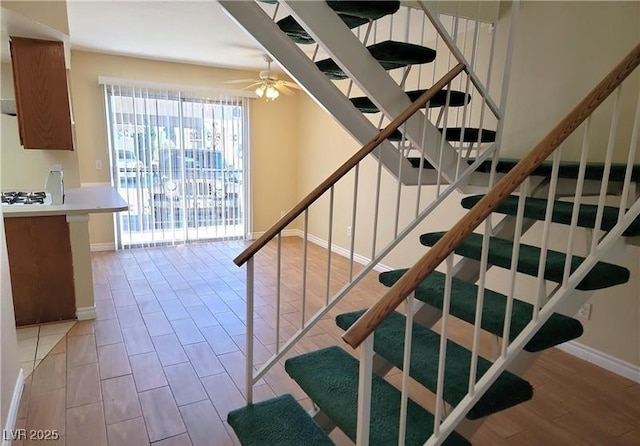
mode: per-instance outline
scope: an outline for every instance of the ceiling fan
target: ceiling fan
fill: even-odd
[[[278,79],[277,73],[271,71],[271,64],[273,60],[269,55],[265,54],[262,56],[267,63],[267,69],[259,72],[259,79],[246,79],[234,80],[225,82],[226,84],[247,83],[251,83],[241,89],[255,89],[255,93],[260,97],[265,97],[266,100],[273,100],[279,97],[281,92],[287,95],[293,95],[291,88],[299,89],[300,87],[296,84],[292,82]]]

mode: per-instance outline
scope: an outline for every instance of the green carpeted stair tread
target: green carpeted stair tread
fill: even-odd
[[[327,0],[327,5],[337,13],[366,19],[367,20],[376,20],[387,15],[393,14],[399,10],[400,4],[399,0],[384,0],[369,1],[359,0],[355,1],[343,0]],[[276,4],[280,0],[258,0],[263,3]]]
[[[583,333],[583,327],[578,320],[560,314],[554,313],[526,345],[525,350],[532,352],[540,351],[580,337]],[[478,289],[477,285],[453,277],[450,307],[450,313],[454,316],[471,324],[475,323],[476,304]],[[484,330],[501,337],[503,333],[507,296],[485,288],[481,325]],[[443,304],[445,281],[445,274],[434,270],[415,290],[415,295],[417,299],[436,308],[442,309]],[[532,319],[533,305],[514,298],[513,303],[512,318],[509,335],[510,340],[515,339]],[[408,269],[399,269],[379,274],[379,281],[386,286],[391,287]]]
[[[577,179],[579,171],[579,163],[571,161],[561,161],[559,171],[559,178]],[[604,168],[604,164],[600,163],[587,163],[585,171],[585,179],[598,181],[602,179]],[[611,165],[609,179],[611,181],[623,181],[625,176],[626,168],[626,164],[615,163]],[[515,159],[502,159],[497,162],[496,171],[500,173],[507,173],[520,161]],[[535,169],[532,175],[537,176],[550,177],[552,170],[552,163],[545,161]],[[631,181],[640,181],[640,165],[634,165],[632,169]],[[481,172],[490,172],[491,164],[491,160],[482,163],[478,170]],[[472,163],[473,159],[468,161]]]
[[[285,363],[285,370],[299,385],[311,399],[351,440],[355,442],[357,421],[357,403],[359,364],[357,359],[338,347],[330,347],[288,359]],[[386,446],[398,443],[398,436],[401,394],[396,388],[377,375],[372,375],[370,446]],[[433,425],[433,416],[413,401],[409,399],[407,413],[406,446],[422,445],[432,433]],[[470,445],[468,441],[454,432],[443,444],[448,445]]]
[[[579,162],[568,162],[564,161],[560,163],[559,177],[564,178],[577,179],[579,170]],[[602,179],[604,171],[604,164],[600,163],[587,163],[585,171],[585,179],[599,181]],[[626,168],[626,164],[612,164],[610,170],[609,181],[623,181],[625,176]],[[533,175],[551,177],[552,167],[551,162],[544,162],[534,171]],[[510,171],[516,165],[519,160],[513,160],[509,161],[505,160],[497,163],[497,171],[503,173]],[[636,181],[640,180],[640,165],[634,165],[632,170],[631,181]],[[490,169],[490,165],[486,167]]]
[[[400,1],[327,1],[327,4],[334,10],[349,29],[352,29],[365,24],[372,20],[376,20],[386,15],[393,14],[398,11],[400,5]],[[292,16],[288,16],[276,22],[283,32],[289,36],[295,43],[302,44],[311,44],[316,42],[313,39],[301,25],[292,17]],[[269,3],[275,3],[275,1]]]
[[[286,394],[263,402],[246,406],[230,412],[227,418],[228,423],[234,430],[242,446],[293,446],[308,445],[333,446],[333,442],[291,395]]]
[[[387,15],[395,14],[399,10],[400,4],[400,0],[390,1],[360,1],[332,0],[327,0],[328,6],[333,9],[336,13],[348,15],[356,17],[364,18],[368,20],[376,20]]]
[[[532,398],[533,394],[532,386],[528,382],[509,372],[503,372],[500,376],[467,415],[468,419],[478,419],[519,404]],[[437,381],[440,345],[440,336],[428,328],[414,323],[412,334],[412,352],[410,373],[411,377],[433,392],[437,392]],[[443,397],[445,401],[453,406],[457,405],[467,393],[471,360],[471,352],[452,341],[447,341],[446,362]],[[404,342],[406,317],[393,311],[375,331],[374,350],[398,368],[403,369]],[[361,310],[336,316],[336,324],[345,331],[367,310]],[[493,363],[479,356],[477,370],[477,379],[481,378]]]
[[[290,37],[293,42],[300,44],[311,44],[316,42],[314,40],[306,31],[292,16],[288,16],[276,22],[279,27],[286,35]],[[369,21],[365,18],[341,14],[338,14],[347,27],[351,29],[365,24]]]
[[[577,179],[578,175],[579,164],[574,162],[560,162],[559,175],[560,178]],[[601,181],[604,168],[602,164],[598,163],[587,163],[585,171],[585,179],[597,181]],[[609,177],[610,181],[623,181],[625,176],[626,164],[612,164]],[[508,173],[520,160],[503,159],[498,161],[496,171],[500,173]],[[532,176],[550,177],[552,168],[551,163],[544,162],[532,172]],[[480,164],[477,171],[483,173],[489,173],[491,168],[491,159]],[[640,165],[634,165],[632,169],[631,181],[640,181]],[[399,132],[395,135],[396,141],[400,139],[401,135]],[[467,164],[471,165],[475,160],[469,159]]]
[[[403,137],[402,133],[399,129],[395,129],[388,138],[388,140],[392,141],[397,142],[401,141]]]
[[[446,136],[446,140],[453,143],[460,142],[460,138],[462,134],[462,128],[453,127],[455,128],[447,128]],[[476,128],[465,128],[463,143],[477,142],[480,130]],[[482,132],[482,143],[495,141],[496,131],[483,129]],[[397,142],[402,140],[402,134],[400,130],[396,130],[389,136],[388,140]],[[442,132],[443,128],[438,130]]]
[[[379,111],[378,107],[367,97],[360,97],[350,98],[350,100],[358,110],[364,113],[378,113]],[[462,106],[470,102],[471,98],[470,94],[465,94],[464,92],[451,90],[449,106],[456,107]],[[440,90],[428,103],[430,108],[443,107],[446,102],[447,90]],[[427,91],[425,88],[420,90],[408,91],[406,93],[411,102],[415,102],[419,97]]]
[[[416,168],[420,168],[420,160],[422,160],[418,157],[408,157],[407,160],[411,163],[412,167]],[[425,158],[422,165],[423,169],[434,169],[434,166],[426,159]]]
[[[404,67],[410,65],[429,63],[435,59],[436,52],[433,49],[409,43],[388,40],[371,45],[367,48],[374,59],[380,62],[381,66],[387,70]],[[347,76],[337,64],[331,59],[325,59],[320,61],[316,62],[316,66],[331,79],[338,80],[347,78]]]
[[[470,143],[478,141],[480,134],[480,129],[476,128],[451,127],[446,129],[446,140],[452,142],[460,142],[462,136],[462,142]],[[492,130],[482,129],[481,134],[481,143],[495,142],[496,138],[496,132]],[[438,130],[442,132],[443,128]]]
[[[597,290],[625,283],[629,280],[630,273],[628,269],[620,266],[603,262],[598,262],[579,284],[576,288],[580,290]],[[511,264],[511,258],[513,247],[512,241],[491,237],[489,245],[488,263],[494,265],[509,269]],[[521,244],[517,270],[522,273],[537,277],[539,260],[541,249],[530,245]],[[558,283],[562,283],[566,254],[548,249],[544,275],[545,279]],[[482,244],[482,235],[473,232],[455,249],[455,253],[476,260],[480,260]],[[446,233],[444,231],[420,235],[420,241],[423,245],[432,246]],[[585,259],[579,256],[573,256],[571,260],[571,272],[575,271]]]
[[[525,202],[524,217],[544,221],[546,212],[547,200],[539,198],[534,198],[528,197]],[[558,223],[570,225],[573,209],[573,202],[555,201],[553,206],[552,221]],[[595,227],[597,209],[597,205],[581,204],[578,215],[577,225],[581,227],[591,228]],[[619,209],[615,207],[605,206],[601,226],[601,230],[608,231],[614,227],[617,222],[618,218]],[[494,212],[515,216],[517,212],[519,197],[511,195],[505,198]],[[640,235],[640,218],[638,218],[627,228],[623,234],[625,236],[635,236]],[[475,195],[463,198],[461,202],[463,207],[470,210],[484,195]]]

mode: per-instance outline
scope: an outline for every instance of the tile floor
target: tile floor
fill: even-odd
[[[20,365],[26,378],[29,376],[51,350],[65,337],[67,333],[74,325],[76,321],[65,321],[61,322],[22,327],[17,329],[18,349]]]
[[[245,381],[244,269],[238,268],[230,260],[245,247],[245,242],[222,242],[187,246],[100,253],[93,254],[97,320],[77,322],[42,360],[26,380],[17,428],[57,430],[61,438],[46,444],[74,446],[182,446],[221,446],[238,444],[225,418],[228,411],[244,405]],[[525,376],[536,388],[534,400],[491,417],[473,437],[474,445],[636,445],[640,443],[640,386],[554,349],[547,351]],[[267,273],[274,269],[275,247],[269,245],[256,260],[256,307],[254,348],[256,364],[264,363],[275,349],[275,282]],[[337,313],[365,307],[384,290],[372,273],[288,354],[293,355],[331,345],[346,345],[340,340],[341,332],[332,321]],[[298,328],[303,315],[300,306],[301,242],[297,239],[283,240],[283,300],[280,310],[281,343]],[[286,392],[293,394],[307,409],[311,402],[287,376],[281,361],[253,387],[256,401]],[[310,245],[306,319],[325,301],[326,276],[322,273],[327,251]],[[348,275],[347,259],[334,256],[331,289],[337,289]],[[449,328],[459,342],[468,343],[468,326],[452,324]],[[352,444],[336,429],[331,436],[338,445]],[[434,400],[424,392],[416,392],[415,399],[428,406]],[[38,337],[49,346],[54,338],[43,326]],[[34,337],[21,335],[22,344],[32,346]],[[388,378],[397,385],[400,377],[396,370]],[[42,442],[14,442],[14,446],[42,444]],[[34,364],[39,354],[36,346]]]

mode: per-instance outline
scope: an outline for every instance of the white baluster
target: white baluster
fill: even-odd
[[[434,423],[433,436],[438,438],[440,433],[440,425],[443,418],[444,406],[444,383],[446,368],[446,359],[448,335],[449,314],[452,289],[452,281],[453,275],[452,271],[454,254],[452,253],[446,258],[446,272],[444,298],[442,312],[439,353],[436,398],[436,404],[434,416]]]
[[[281,280],[282,246],[282,234],[280,231],[277,236],[277,265],[276,288],[276,353],[280,353],[280,319],[281,297]]]
[[[406,138],[406,124],[404,124],[403,128],[401,141],[398,148],[402,155],[398,160],[398,169],[396,179],[397,188],[396,193],[396,207],[395,211],[394,232],[394,239],[398,234],[400,211],[401,200],[402,184],[402,169],[404,158],[404,145]]]
[[[252,257],[247,261],[246,272],[246,326],[247,330],[246,337],[246,381],[245,385],[246,389],[246,400],[247,404],[252,404],[253,394],[253,338],[254,334],[253,323],[254,301],[254,258]]]
[[[424,170],[425,156],[426,138],[427,128],[430,123],[426,112],[429,108],[430,103],[427,104],[423,118],[423,130],[421,139],[420,150],[420,157],[418,177],[418,183],[416,198],[416,204],[415,219],[419,215],[420,205],[422,186],[422,178]]]
[[[442,172],[442,163],[444,150],[444,146],[446,141],[446,136],[448,125],[448,118],[451,90],[452,86],[450,82],[447,86],[447,92],[444,106],[441,112],[444,116],[439,151],[437,170],[437,172]],[[442,176],[438,174],[436,185],[436,196],[440,196],[440,190],[441,186]],[[456,175],[455,179],[457,180],[458,176]],[[435,125],[438,126],[438,123]]]
[[[633,129],[630,144],[623,188],[623,191],[621,197],[618,220],[621,220],[625,212],[627,206],[627,202],[629,198],[629,192],[634,161],[637,150],[640,133],[640,93],[639,93]]]
[[[549,239],[557,185],[559,169],[559,164],[561,156],[561,147],[558,147],[553,154],[551,181],[547,198],[547,202],[541,244],[541,248],[538,266],[538,286],[536,303],[533,310],[533,320],[537,320],[540,308],[546,303],[546,295],[547,297],[545,276],[546,268],[546,263],[549,247]]]
[[[613,111],[606,154],[605,157],[605,163],[596,215],[595,227],[594,226],[590,252],[593,252],[600,238],[601,232],[601,224],[603,216],[607,190],[615,140],[619,118],[620,106],[620,99],[622,86],[620,85],[616,90],[614,100]]]
[[[485,220],[481,254],[478,286],[478,290],[476,298],[476,302],[474,328],[474,332],[472,344],[472,351],[469,377],[468,392],[471,396],[475,393],[475,389],[477,373],[477,366],[479,351],[479,346],[482,318],[486,279],[486,274],[488,262],[488,255],[490,244],[490,239],[492,231],[491,218],[489,217]]]
[[[327,269],[326,290],[326,294],[325,305],[328,304],[330,295],[331,271],[332,242],[333,226],[334,197],[334,186],[332,185],[330,189],[329,206],[329,223],[328,234],[327,257]]]
[[[305,324],[306,297],[306,295],[308,254],[308,217],[309,209],[307,208],[304,212],[303,247],[303,262],[302,275],[303,273],[302,282],[302,293],[301,316],[301,328],[304,328]]]
[[[352,210],[351,233],[349,261],[349,281],[351,282],[353,279],[353,271],[354,257],[355,247],[356,225],[357,204],[358,194],[359,167],[359,166],[357,163],[354,170],[354,182],[353,205]]]
[[[402,378],[399,427],[398,446],[405,446],[408,401],[408,385],[410,377],[412,342],[414,303],[415,292],[409,295],[405,300],[406,320],[405,329]]]
[[[360,353],[358,395],[357,423],[356,434],[356,446],[368,446],[369,442],[370,426],[371,401],[372,383],[374,344],[374,336],[372,333],[361,345],[359,349]]]
[[[566,256],[563,274],[563,286],[566,286],[571,272],[571,261],[573,257],[573,247],[582,197],[587,159],[589,150],[591,115],[585,120],[584,132],[581,155],[575,193],[570,226],[566,251],[565,249]]]
[[[530,179],[528,176],[520,187],[520,194],[517,208],[515,230],[513,242],[513,248],[510,269],[510,283],[505,312],[505,316],[502,339],[501,354],[503,358],[506,356],[510,338],[511,323],[517,273],[517,265],[519,257],[520,243],[524,218],[524,212],[526,200],[530,186]]]
[[[376,194],[374,208],[373,232],[372,245],[372,254],[371,258],[374,259],[375,257],[377,240],[378,224],[380,197],[381,174],[382,170],[382,161],[381,163],[382,155],[381,146],[379,146],[377,150],[378,154],[377,155],[378,162],[377,163],[376,186]]]

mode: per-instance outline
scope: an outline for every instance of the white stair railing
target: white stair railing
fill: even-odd
[[[610,74],[515,167],[413,267],[370,309],[342,336],[353,348],[360,348],[361,362],[358,413],[368,414],[366,394],[371,392],[370,376],[373,371],[366,360],[373,350],[373,331],[436,268],[445,261],[446,283],[440,333],[441,339],[433,434],[425,444],[429,446],[442,444],[500,375],[513,361],[542,326],[555,312],[575,313],[591,294],[574,292],[587,275],[618,243],[625,230],[640,214],[640,197],[627,210],[627,203],[634,174],[633,170],[640,132],[640,93],[635,79],[626,80],[640,63],[640,43]],[[561,148],[570,134],[582,127],[585,132],[576,190],[582,192],[588,156],[591,116],[615,90],[610,118],[609,141],[601,179],[602,185],[597,207],[592,241],[586,252],[580,254],[586,258],[577,266],[573,261],[575,247],[574,240],[582,196],[578,193],[574,202],[567,246],[551,247],[550,236],[553,206],[556,194]],[[444,404],[442,400],[445,370],[446,347],[449,336],[447,331],[452,276],[452,252],[481,222],[485,223],[482,246],[479,285],[476,308],[468,393],[447,416],[443,416]],[[520,190],[510,275],[501,351],[500,356],[481,378],[477,379],[477,364],[489,243],[491,233],[490,214],[502,200],[520,185]],[[532,320],[512,341],[509,337],[515,288],[518,278],[518,261],[525,203],[529,190],[529,178],[539,164],[550,156],[554,158],[542,235],[537,290],[528,298],[533,301]],[[612,166],[612,141],[626,140],[619,126],[620,98],[624,89],[624,97],[638,98],[632,127],[623,129],[630,135],[621,202],[616,224],[602,237],[601,227],[605,210],[605,203]],[[566,251],[566,257],[558,285],[548,294],[546,288],[548,279],[546,265],[547,254],[553,248]],[[411,337],[405,341],[405,367],[411,355]],[[368,445],[366,428],[358,430],[363,437],[357,443],[363,446]],[[403,436],[406,421],[402,416],[399,437]]]
[[[464,161],[462,149],[454,150],[437,131],[436,127],[472,126],[475,120],[482,129],[486,108],[490,110],[497,124],[500,118],[487,91],[472,70],[461,65],[453,67],[457,60],[467,60],[462,52],[457,52],[442,27],[429,28],[441,53],[428,75],[425,67],[419,67],[417,76],[409,76],[410,69],[401,70],[403,75],[396,80],[377,66],[369,69],[381,71],[378,77],[364,82],[367,72],[360,67],[342,67],[348,73],[359,70],[363,76],[354,76],[346,89],[347,95],[318,72],[313,63],[329,50],[330,55],[337,44],[344,46],[347,39],[342,34],[332,46],[325,42],[333,36],[318,36],[313,30],[324,26],[334,15],[322,16],[328,11],[306,15],[305,27],[314,19],[318,21],[317,27],[310,27],[310,34],[321,43],[308,56],[272,23],[290,12],[298,19],[303,8],[321,7],[310,2],[281,2],[268,15],[263,12],[264,4],[223,0],[219,3],[268,50],[302,86],[352,132],[360,141],[368,141],[373,135],[371,131],[395,116],[402,116],[410,102],[400,88],[422,89],[433,86],[438,73],[449,71],[436,85],[438,91],[445,87],[450,91],[458,74],[460,79],[455,85],[465,85],[465,93],[478,95],[473,103],[480,104],[482,112],[471,110],[467,101],[461,111],[450,111],[450,92],[438,116],[429,109],[423,114],[417,107],[402,119],[415,114],[411,128],[402,127],[403,139],[397,149],[386,141],[384,137],[376,136],[378,147],[374,153],[379,160],[375,185],[365,185],[359,175],[359,161],[340,173],[340,178],[325,182],[313,192],[320,192],[309,202],[292,210],[256,243],[258,248],[236,258],[237,265],[247,264],[246,354],[247,358],[246,395],[248,404],[253,400],[253,386],[307,333],[389,253],[454,191],[463,189],[479,166],[492,157],[495,165],[499,144],[493,143],[483,151],[477,150],[475,160]],[[277,252],[274,279],[268,283],[275,285],[274,301],[268,303],[275,307],[276,321],[273,334],[274,354],[256,369],[254,357],[256,285],[254,280],[256,268],[264,269],[257,251],[274,238]],[[341,202],[351,202],[351,241],[345,253],[348,258],[348,274],[343,278],[332,262],[334,227],[334,211],[337,189],[341,191]],[[309,241],[327,247],[325,303],[320,306],[308,300],[308,245]],[[299,279],[282,284],[282,266],[286,259],[282,233],[288,229],[300,232],[300,223],[293,220],[302,215],[303,263]],[[392,236],[378,232],[382,166],[397,178],[395,213],[383,217],[395,219]],[[368,89],[372,91],[396,90],[397,100],[384,102],[371,98],[382,112],[375,126],[351,105],[349,98]],[[404,41],[425,44],[426,26],[432,26],[434,15],[424,14],[428,10],[419,3],[420,9],[405,7]],[[372,217],[357,214],[358,188],[374,186],[376,194],[373,234],[360,234],[357,224],[360,219]],[[438,185],[435,199],[425,204],[419,187],[413,217],[403,220],[403,194],[408,185],[430,183]],[[283,333],[282,308],[294,303],[283,300],[283,294],[292,288],[299,292],[300,300],[295,305],[302,315],[294,333]],[[379,41],[381,37],[370,24],[366,30],[355,29],[354,36],[360,35],[362,42],[355,39],[354,51],[363,51],[363,43]],[[324,223],[326,238],[317,229],[309,232],[309,214],[327,212],[329,220]],[[358,269],[356,263],[356,236],[360,245],[370,245],[371,259],[363,259],[364,265]],[[420,154],[419,170],[414,170],[404,156],[417,147]],[[420,21],[420,41],[412,41],[411,22]],[[442,175],[423,169],[427,157]],[[396,22],[395,32],[402,28]],[[428,181],[429,174],[437,180]],[[259,294],[258,298],[265,301],[265,296]]]
[[[346,253],[349,259],[348,276],[336,285],[339,275],[332,266],[335,190],[344,186],[334,183],[323,191],[323,200],[328,200],[328,216],[326,239],[319,239],[317,230],[311,235],[308,226],[310,209],[300,210],[299,215],[303,215],[303,265],[299,284],[287,283],[286,290],[293,286],[300,291],[301,299],[299,304],[301,320],[295,333],[285,338],[281,321],[281,311],[283,304],[282,264],[284,257],[282,234],[289,226],[299,232],[299,226],[289,214],[282,219],[290,225],[280,225],[280,229],[270,236],[277,238],[277,257],[275,285],[276,293],[274,305],[276,310],[275,352],[256,372],[253,356],[255,306],[255,290],[254,275],[256,264],[253,254],[241,260],[237,264],[247,263],[247,402],[252,401],[252,387],[320,320],[371,270],[409,233],[455,190],[460,190],[479,166],[497,152],[498,144],[493,144],[471,164],[461,162],[461,151],[457,151],[453,161],[445,149],[451,148],[442,137],[428,142],[427,135],[431,120],[446,127],[450,121],[455,126],[455,120],[448,119],[449,98],[447,94],[447,103],[437,120],[430,112],[422,114],[420,130],[412,133],[420,136],[419,146],[413,141],[412,146],[420,148],[420,168],[417,173],[406,163],[404,143],[397,149],[380,139],[381,143],[375,153],[380,161],[375,182],[376,198],[373,233],[362,235],[357,231],[357,220],[371,216],[357,216],[358,187],[366,187],[359,178],[359,162],[354,166],[352,189],[347,200],[352,202],[351,221],[352,231],[350,245]],[[294,78],[311,80],[302,86],[315,97],[321,97],[325,106],[329,97],[330,109],[353,110],[347,96],[325,79],[319,79],[313,75],[315,65],[302,62],[300,47],[293,44],[272,24],[286,13],[279,3],[268,15],[261,12],[262,4],[220,1],[222,6],[261,42],[269,42],[271,54],[280,61]],[[406,184],[422,184],[430,172],[422,169],[428,147],[438,147],[437,161],[438,171],[455,169],[455,174],[446,188],[442,187],[441,176],[437,174],[438,188],[435,199],[430,203],[424,204],[419,190],[412,219],[401,220],[401,205]],[[310,240],[328,247],[326,275],[325,305],[318,307],[307,302],[307,247]],[[385,239],[378,231],[380,197],[381,193],[381,170],[383,166],[397,178],[410,179],[398,182],[396,192],[395,219],[393,235]],[[451,63],[457,59],[450,54],[446,57],[447,65],[434,65],[430,78],[425,74],[419,76],[415,89],[430,87],[438,71],[452,68]],[[366,260],[362,269],[356,270],[356,236],[360,244],[363,237],[370,239],[371,260]],[[422,23],[426,25],[428,16],[420,9],[404,8],[407,18],[404,24],[410,24],[420,14]],[[377,42],[370,25],[366,31],[354,30],[365,41]],[[372,133],[359,123],[361,130],[355,130],[361,140]],[[438,83],[439,89],[446,87],[451,90],[453,77]],[[410,80],[407,68],[400,83],[406,89]],[[317,60],[324,50],[318,46],[311,57]],[[389,118],[390,109],[385,111],[376,127]],[[281,2],[291,11],[301,6],[287,4],[292,2]],[[391,149],[400,155],[390,162]],[[410,104],[401,90],[402,105]],[[405,41],[409,41],[410,31],[405,29]],[[337,115],[338,119],[348,116],[339,111]],[[456,82],[470,86],[471,80]],[[382,72],[382,79],[393,79]],[[491,101],[483,98],[481,102],[488,105]],[[344,178],[341,183],[350,183],[351,179]],[[310,311],[315,313],[310,318],[305,315]],[[462,75],[469,79],[470,75],[465,71]],[[437,40],[443,41],[443,36],[437,35]],[[355,90],[351,81],[349,91]],[[399,114],[403,110],[394,105]],[[402,132],[407,134],[406,125]],[[425,34],[423,26],[421,34]]]
[[[367,184],[358,174],[360,162],[369,153],[410,114],[420,107],[415,103],[412,108],[396,119],[375,139],[349,160],[329,178],[308,195],[303,202],[289,212],[277,224],[234,260],[237,265],[247,264],[246,278],[247,326],[247,401],[251,403],[251,389],[289,350],[351,291],[355,289],[361,280],[365,276],[448,197],[458,188],[476,168],[498,152],[496,144],[486,151],[460,175],[459,179],[446,187],[432,201],[420,205],[415,216],[402,219],[406,212],[399,212],[399,205],[393,217],[398,228],[397,233],[384,236],[374,230],[370,234],[353,231],[351,244],[345,255],[348,259],[347,273],[340,276],[338,267],[334,268],[332,256],[335,247],[328,243],[335,233],[333,211],[336,200],[334,192],[336,188],[349,189],[347,201],[353,204],[349,218],[354,229],[360,218],[371,218],[358,212],[358,190],[362,188],[374,189],[378,197],[383,186],[380,177],[374,178],[374,184]],[[273,337],[275,344],[275,353],[261,365],[256,372],[253,354],[253,342],[255,310],[255,258],[262,247],[274,245],[277,251],[276,264],[267,266],[276,269],[274,301],[262,302],[274,306],[276,310],[276,322]],[[282,265],[286,260],[283,250],[282,235],[288,228],[296,228],[296,219],[301,216],[303,220],[301,235],[303,246],[299,281],[292,282],[290,277],[285,286],[289,289],[299,290],[301,319],[294,333],[285,341],[281,328],[282,284]],[[327,297],[323,305],[309,301],[307,288],[308,270],[308,244],[312,241],[328,249],[327,267],[323,269],[326,276],[326,289],[314,292]],[[323,213],[328,216],[326,239],[319,239],[317,234],[311,235],[308,225],[309,213]],[[355,262],[356,253],[354,240],[357,236],[360,244],[371,246],[372,258],[359,260],[364,263],[360,265]],[[460,64],[424,95],[435,94],[459,74],[463,68]],[[312,317],[307,317],[307,312],[316,310]],[[382,217],[377,215],[373,217],[377,221]],[[268,296],[259,296],[264,300]],[[382,245],[381,250],[375,247]]]

